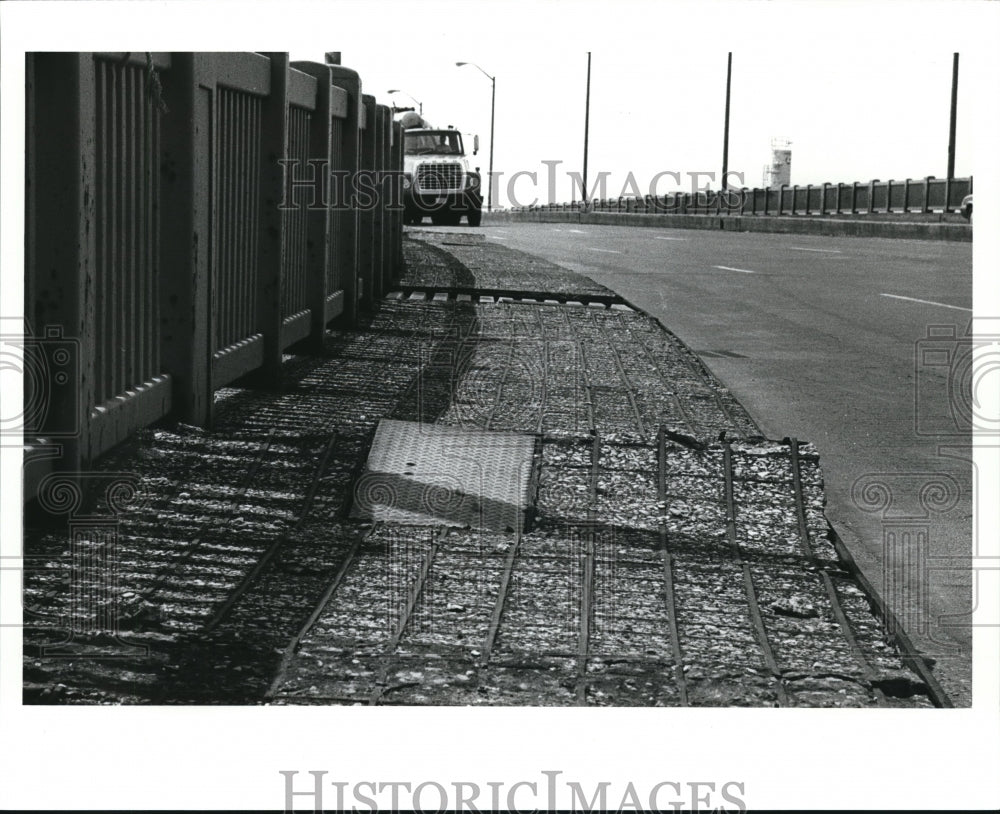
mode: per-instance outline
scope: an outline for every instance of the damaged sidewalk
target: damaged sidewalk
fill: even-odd
[[[374,313],[357,329],[330,332],[322,355],[286,357],[278,391],[231,387],[218,392],[211,431],[175,424],[144,430],[102,460],[66,527],[40,523],[26,526],[25,703],[369,704],[671,706],[935,707],[950,704],[927,665],[897,646],[825,519],[822,476],[815,447],[795,439],[765,440],[750,415],[680,341],[652,319],[586,277],[487,241],[479,233],[413,230],[405,242],[406,273]]]

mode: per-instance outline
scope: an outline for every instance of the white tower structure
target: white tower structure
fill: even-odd
[[[777,188],[783,185],[789,186],[791,182],[791,141],[783,138],[774,138],[771,142],[771,163],[764,168],[763,186],[770,188]]]

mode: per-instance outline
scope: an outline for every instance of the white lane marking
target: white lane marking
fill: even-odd
[[[599,252],[621,254],[622,252],[615,250],[611,250],[603,249],[599,248],[587,247],[588,250]]]
[[[506,240],[507,238],[502,236],[494,235],[488,235],[489,238],[499,240]]]
[[[967,311],[971,313],[973,309],[964,307],[920,299],[886,293],[882,293],[881,296],[906,301],[917,303],[937,306],[957,310]]]
[[[674,237],[660,236],[655,236],[655,239],[661,240],[674,241],[687,241],[687,238]]]
[[[841,250],[834,250],[814,248],[804,247],[793,247],[787,247],[792,250],[803,251],[815,252],[822,253],[841,253]]]
[[[717,265],[712,268],[723,270],[726,270],[744,273],[749,273],[751,274],[758,273],[752,270],[742,269],[724,266],[720,265]]]
[[[568,229],[567,232],[575,234],[586,234],[587,232],[583,230],[573,229]]]

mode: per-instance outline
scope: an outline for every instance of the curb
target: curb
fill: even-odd
[[[870,237],[967,242],[972,242],[972,225],[957,223],[934,223],[875,221],[804,216],[792,217],[618,213],[596,212],[584,213],[576,211],[556,212],[538,211],[523,213],[484,213],[483,225],[507,223],[567,223],[662,228],[703,229],[719,231],[809,234],[829,236]]]

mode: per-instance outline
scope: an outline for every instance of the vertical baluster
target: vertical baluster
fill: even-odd
[[[229,230],[228,215],[229,203],[228,198],[229,182],[227,141],[228,125],[228,93],[224,89],[216,88],[214,114],[216,123],[213,146],[214,156],[213,164],[215,185],[213,192],[214,204],[212,216],[215,235],[214,257],[211,262],[212,267],[209,300],[211,339],[210,351],[214,353],[225,347],[226,315],[224,294],[227,271]]]
[[[159,173],[154,163],[151,175],[152,179],[151,190],[153,204],[152,231],[153,229],[152,252],[153,264],[151,277],[152,283],[152,293],[155,306],[154,312],[156,317],[151,327],[151,348],[153,356],[153,371],[158,374],[161,370],[160,343],[161,332],[160,327],[161,301],[159,283],[160,220],[161,212],[161,205]],[[159,106],[154,109],[152,155],[157,157],[161,156],[161,122]]]
[[[145,326],[151,317],[148,311],[148,298],[146,288],[147,265],[146,260],[146,207],[145,178],[147,157],[145,139],[145,103],[144,76],[141,69],[137,69],[134,93],[134,112],[136,153],[135,182],[136,233],[135,248],[137,310],[131,333],[134,346],[133,384],[142,384],[147,378],[145,359],[146,351],[144,336]]]
[[[107,356],[106,352],[107,332],[107,227],[107,178],[108,162],[107,157],[108,143],[106,83],[106,63],[102,60],[95,60],[97,140],[96,195],[97,212],[96,245],[97,252],[95,298],[95,405],[105,402]]]
[[[109,66],[111,85],[109,92],[111,103],[108,132],[111,142],[109,213],[111,251],[109,253],[109,300],[112,305],[112,310],[109,321],[110,328],[107,340],[108,361],[110,373],[108,391],[110,395],[118,392],[119,372],[118,358],[119,336],[118,317],[123,309],[119,272],[121,259],[120,228],[120,186],[121,164],[120,137],[118,125],[119,113],[119,70],[117,66]]]
[[[299,301],[300,263],[300,253],[299,232],[300,220],[297,212],[291,211],[291,229],[288,237],[293,265],[291,269],[291,280],[287,282],[289,306],[288,314],[294,313],[297,309]],[[302,133],[301,132],[301,111],[295,108],[289,108],[294,128],[292,141],[289,145],[289,155],[297,159],[300,154]]]
[[[123,112],[122,121],[123,139],[126,151],[124,168],[123,227],[123,239],[125,247],[125,255],[122,270],[124,288],[126,295],[126,308],[119,318],[122,323],[122,368],[123,372],[122,391],[129,389],[133,373],[132,355],[134,351],[132,339],[132,323],[135,318],[136,304],[135,298],[136,288],[135,272],[134,179],[136,160],[134,138],[134,102],[133,98],[134,70],[130,65],[123,68]]]
[[[156,213],[154,183],[157,165],[155,147],[155,120],[157,112],[151,86],[147,91],[145,99],[144,147],[147,156],[146,171],[144,179],[144,194],[146,219],[145,223],[146,289],[148,319],[144,324],[143,340],[145,349],[144,361],[145,377],[148,379],[158,374],[158,369],[155,363],[155,327],[159,317],[158,304],[155,294],[155,217]]]
[[[232,245],[236,275],[233,297],[230,304],[234,318],[234,339],[244,338],[250,334],[246,318],[247,276],[247,236],[252,213],[250,213],[246,202],[249,167],[247,160],[247,137],[248,101],[244,94],[234,94],[235,107],[234,114],[234,136],[231,146],[235,161],[234,168],[237,173],[234,202],[232,213],[234,219],[234,241]]]
[[[296,273],[295,298],[291,312],[293,313],[299,310],[304,306],[305,298],[304,286],[305,258],[304,252],[305,244],[305,234],[304,230],[305,220],[303,213],[299,208],[293,211],[295,219],[295,233],[294,240],[296,247]],[[306,156],[306,149],[308,134],[306,130],[308,115],[304,110],[298,110],[297,115],[297,139],[295,153],[295,157],[299,159],[298,167],[303,167]]]
[[[246,314],[251,332],[258,329],[256,311],[259,240],[259,226],[261,213],[260,198],[260,163],[261,129],[260,101],[254,98],[249,119],[249,147],[248,151],[250,172],[249,177],[250,187],[248,193],[249,210],[251,214],[249,221],[249,245],[251,249],[250,261],[247,270],[248,295],[246,299]]]
[[[243,338],[247,335],[244,313],[246,290],[245,240],[247,213],[245,206],[245,192],[247,181],[247,171],[245,151],[246,127],[246,108],[245,99],[242,94],[232,93],[233,105],[231,113],[232,133],[228,146],[233,160],[233,200],[228,214],[232,223],[232,231],[228,247],[233,259],[234,283],[227,306],[233,318],[233,340]]]
[[[287,231],[285,252],[285,256],[281,273],[281,294],[283,301],[283,309],[287,309],[283,317],[293,312],[297,300],[298,276],[298,223],[294,212],[290,212],[283,220],[284,227]],[[289,117],[289,132],[288,157],[297,157],[299,141],[299,118],[297,109],[290,107],[286,110]]]
[[[289,238],[294,248],[294,284],[291,288],[291,292],[289,314],[295,313],[300,307],[303,299],[302,293],[303,269],[303,237],[301,229],[303,222],[300,212],[296,209],[292,213],[294,232]],[[289,152],[297,159],[301,160],[305,135],[303,131],[304,111],[293,108],[295,116],[295,138],[294,145]]]
[[[147,380],[145,359],[146,351],[144,332],[146,325],[150,318],[148,311],[146,245],[147,218],[146,213],[146,170],[148,158],[145,141],[146,98],[144,69],[138,69],[136,74],[135,89],[135,139],[137,158],[135,181],[136,231],[137,296],[138,300],[137,317],[131,330],[135,347],[134,355],[135,367],[133,372],[134,384],[140,384]]]
[[[253,207],[252,193],[254,180],[257,170],[254,164],[252,145],[254,103],[252,98],[242,94],[240,98],[239,150],[241,166],[241,181],[239,195],[240,229],[239,251],[240,261],[240,295],[239,302],[234,304],[240,315],[240,336],[248,336],[253,333],[254,323],[251,303],[254,289],[252,269],[256,247],[252,239],[255,224],[258,216]]]
[[[308,306],[306,290],[306,270],[308,261],[306,248],[308,215],[307,211],[308,201],[304,201],[303,206],[296,210],[299,224],[299,288],[297,309],[302,310]],[[301,144],[299,152],[299,165],[304,171],[308,168],[309,150],[309,136],[310,114],[303,109],[300,122]]]
[[[229,199],[225,215],[229,229],[226,244],[226,248],[231,274],[231,284],[221,305],[228,315],[230,328],[226,338],[229,344],[245,336],[241,305],[245,274],[243,247],[246,214],[243,208],[243,191],[246,181],[242,145],[244,125],[244,104],[242,94],[226,91],[229,100],[228,115],[228,137],[225,147],[228,157]]]
[[[343,220],[340,216],[340,203],[337,199],[331,176],[330,201],[337,204],[331,215],[330,234],[332,243],[326,269],[327,278],[326,283],[326,293],[331,294],[340,288],[340,268],[342,261],[342,253],[341,248],[344,239]],[[330,171],[343,169],[341,142],[343,137],[340,119],[334,118],[331,124],[331,144]]]
[[[281,298],[282,316],[287,316],[290,310],[289,306],[295,299],[297,283],[296,277],[297,271],[297,248],[296,244],[297,228],[293,213],[283,212],[280,221],[286,232],[286,239],[280,277],[279,296]],[[297,153],[297,145],[298,131],[296,110],[291,107],[287,109],[288,121],[288,157],[294,157]]]
[[[143,165],[139,125],[141,114],[141,75],[138,68],[130,67],[129,102],[130,114],[126,124],[129,129],[132,158],[129,175],[129,189],[130,203],[129,212],[130,252],[129,273],[132,307],[128,316],[127,332],[128,368],[127,388],[141,383],[139,356],[140,348],[137,332],[143,321],[142,279],[141,274],[143,270],[140,258],[142,249],[140,222],[141,217],[140,174]]]
[[[123,99],[121,124],[123,142],[125,146],[125,160],[123,168],[123,208],[122,215],[124,256],[121,270],[125,297],[125,308],[119,316],[122,332],[122,380],[119,392],[127,390],[131,382],[132,372],[132,345],[131,328],[135,315],[134,213],[135,209],[133,184],[135,168],[134,129],[132,125],[133,117],[133,84],[134,70],[128,64],[122,68],[123,81],[122,85]]]
[[[225,328],[224,283],[226,274],[228,229],[227,214],[228,207],[227,132],[227,92],[217,87],[213,112],[216,124],[214,136],[212,165],[214,176],[212,227],[214,234],[214,255],[211,259],[211,274],[209,290],[210,334],[210,353],[216,352],[224,347]]]
[[[238,249],[241,224],[241,212],[239,208],[240,188],[242,181],[241,157],[239,152],[240,124],[240,97],[234,92],[224,91],[227,103],[225,111],[226,123],[226,138],[221,147],[226,157],[225,173],[227,194],[225,210],[219,216],[225,221],[227,230],[224,246],[228,284],[225,291],[220,293],[219,310],[226,315],[227,330],[221,342],[222,346],[231,344],[234,339],[241,334],[237,299],[242,271]]]
[[[236,207],[236,189],[239,182],[238,157],[235,146],[235,140],[238,134],[238,125],[235,121],[237,103],[236,94],[226,90],[219,90],[220,95],[223,100],[220,116],[223,122],[218,149],[221,157],[220,182],[224,191],[223,205],[218,214],[219,225],[225,229],[220,241],[220,269],[226,284],[219,287],[215,300],[215,312],[219,315],[220,329],[218,340],[218,350],[228,346],[236,332],[233,306],[234,288],[239,272],[234,246],[238,225]]]
[[[246,173],[242,146],[243,132],[244,98],[240,93],[232,92],[229,97],[231,102],[229,117],[230,128],[227,149],[230,159],[229,167],[231,188],[230,201],[226,215],[229,220],[230,228],[227,250],[230,258],[231,284],[227,291],[224,305],[230,320],[230,331],[227,337],[227,343],[233,343],[246,335],[240,302],[245,282],[245,253],[243,236],[245,232],[247,215],[243,205],[245,178]]]

